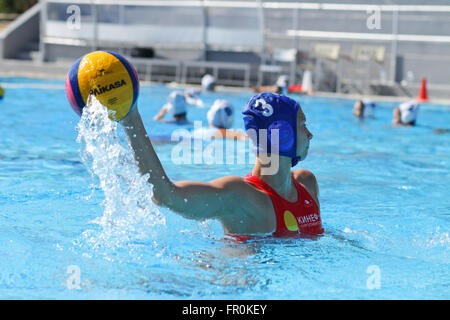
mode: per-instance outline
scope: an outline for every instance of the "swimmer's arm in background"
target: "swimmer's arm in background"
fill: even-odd
[[[164,105],[161,109],[158,114],[154,116],[153,120],[158,121],[164,121],[162,120],[166,113],[167,113],[168,109],[166,105]]]
[[[224,138],[232,140],[248,140],[248,137],[246,133],[235,130],[229,130],[231,129],[225,130],[223,130],[223,132],[220,128],[212,137],[213,138]]]
[[[395,126],[402,126],[401,117],[400,109],[397,106],[393,111],[393,116],[392,125]]]
[[[234,203],[228,200],[240,189],[234,185],[241,183],[242,178],[238,177],[224,177],[207,183],[190,181],[184,181],[172,183],[166,174],[148,136],[136,106],[125,119],[121,121],[135,154],[135,158],[137,162],[141,174],[150,174],[149,181],[153,186],[153,200],[159,205],[167,207],[172,210],[187,218],[201,220],[212,218],[228,218],[219,216],[223,211],[230,212],[238,212],[229,207],[225,207],[224,203]]]
[[[308,191],[316,202],[316,203],[320,210],[319,195],[319,189],[318,185],[317,180],[313,173],[307,170],[300,169],[298,170],[293,171],[293,175],[296,180],[305,186]]]
[[[238,131],[232,130],[227,130],[227,139],[240,140],[248,140],[248,137],[246,133]]]

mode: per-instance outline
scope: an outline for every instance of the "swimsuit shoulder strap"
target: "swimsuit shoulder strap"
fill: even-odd
[[[256,187],[257,188],[263,191],[271,196],[280,197],[278,194],[278,193],[262,180],[259,178],[250,173],[244,177],[244,180],[250,183]]]
[[[270,197],[278,203],[282,203],[286,202],[290,205],[298,205],[298,204],[302,205],[306,201],[311,202],[318,208],[316,201],[314,199],[304,185],[299,182],[292,176],[292,179],[297,191],[297,195],[298,195],[296,203],[289,202],[278,194],[275,190],[259,178],[255,176],[250,173],[244,179],[248,182],[254,185],[254,186],[268,194]]]
[[[292,177],[294,185],[295,185],[298,193],[298,202],[302,200],[302,198],[304,202],[306,200],[313,203],[314,203],[315,206],[318,207],[316,202],[310,193],[302,183],[301,183],[293,177]]]
[[[281,196],[271,187],[269,185],[259,178],[255,176],[250,173],[244,178],[246,181],[252,183],[254,186],[270,195],[272,199],[276,198],[277,202],[281,201],[284,202],[288,202],[286,199],[285,199]],[[292,204],[298,203],[301,199],[302,195],[306,191],[303,186],[299,183],[293,178],[295,187],[296,187],[298,198],[296,202],[294,203],[289,202]]]

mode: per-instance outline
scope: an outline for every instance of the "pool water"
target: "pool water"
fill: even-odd
[[[0,101],[0,255],[0,299],[350,299],[450,299],[449,236],[450,201],[448,185],[450,181],[450,134],[433,134],[433,128],[450,128],[450,107],[427,104],[421,107],[417,128],[392,128],[390,124],[395,103],[379,102],[374,118],[359,123],[352,115],[353,100],[295,96],[306,114],[308,127],[313,134],[308,158],[296,167],[313,171],[319,183],[322,221],[326,233],[316,239],[277,239],[262,237],[241,244],[226,240],[218,221],[199,222],[185,219],[166,209],[158,207],[151,202],[152,189],[138,173],[121,127],[106,121],[101,109],[80,119],[71,109],[66,99],[63,81],[13,78],[0,78],[6,97]],[[252,170],[251,160],[244,163],[200,163],[177,164],[172,161],[172,152],[177,143],[155,143],[155,148],[170,179],[207,181],[225,175],[243,176]],[[152,118],[166,101],[170,89],[161,85],[142,85],[139,100],[139,108],[149,135],[170,136],[179,126],[154,122]],[[247,91],[203,93],[203,101],[208,107],[218,98],[227,99],[236,107],[234,129],[243,129],[243,122],[239,111],[253,93]],[[192,108],[188,111],[190,120],[205,120],[207,109]],[[248,145],[238,145],[236,155],[252,153]],[[180,128],[190,130],[192,125]]]

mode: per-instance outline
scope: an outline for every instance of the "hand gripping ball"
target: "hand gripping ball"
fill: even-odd
[[[120,121],[132,110],[136,103],[139,92],[139,82],[137,74],[132,65],[123,57],[116,53],[105,51],[96,51],[87,54],[78,59],[71,68],[66,79],[66,91],[67,97],[72,107],[77,114],[81,116],[83,108],[86,106],[89,95],[95,96],[100,103],[106,107],[110,112],[109,116],[111,120]]]

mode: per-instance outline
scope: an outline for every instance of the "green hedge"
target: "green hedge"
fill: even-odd
[[[0,0],[0,13],[22,13],[24,12],[38,2],[38,0]]]

